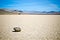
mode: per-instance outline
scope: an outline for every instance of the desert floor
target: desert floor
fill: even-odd
[[[60,15],[0,15],[0,40],[60,40]],[[21,28],[21,32],[12,32],[14,27],[20,27]]]

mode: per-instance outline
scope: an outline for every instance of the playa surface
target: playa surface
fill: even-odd
[[[60,40],[60,15],[0,15],[0,40]],[[21,32],[13,32],[13,28],[15,27],[20,27],[21,28]]]

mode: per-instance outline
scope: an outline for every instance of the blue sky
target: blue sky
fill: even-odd
[[[26,11],[59,11],[60,9],[60,0],[0,0],[0,8],[15,9]]]

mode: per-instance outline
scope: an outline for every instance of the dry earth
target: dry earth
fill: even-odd
[[[0,15],[0,40],[60,40],[60,15]],[[12,32],[14,27],[20,27],[21,28],[21,32]]]

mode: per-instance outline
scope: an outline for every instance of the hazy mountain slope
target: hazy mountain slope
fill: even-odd
[[[25,12],[17,10],[10,10],[0,9],[0,15],[60,15],[60,12],[56,12],[52,11],[50,12],[45,12],[35,11]]]
[[[0,9],[0,15],[13,15],[11,14],[16,15],[18,15],[18,13],[16,12],[7,11],[3,9]]]

